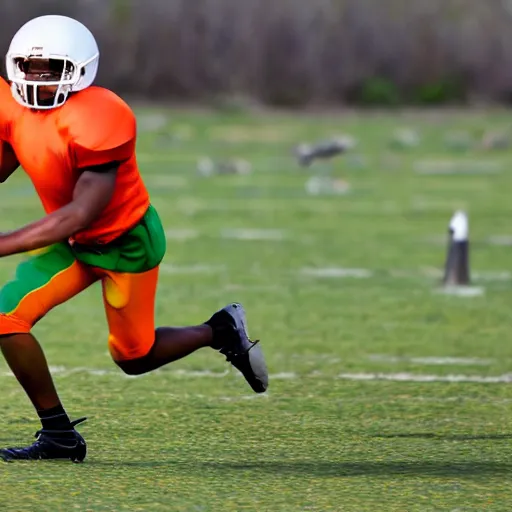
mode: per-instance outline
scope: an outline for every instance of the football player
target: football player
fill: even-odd
[[[44,249],[20,264],[14,278],[0,290],[0,347],[9,366],[34,406],[42,424],[33,444],[25,447],[0,449],[0,457],[6,461],[34,459],[68,459],[79,463],[86,457],[86,443],[74,427],[84,419],[70,421],[56,391],[43,351],[32,333],[32,327],[54,307],[70,299],[94,283],[101,280],[104,305],[109,329],[108,344],[113,360],[128,375],[144,374],[185,356],[203,347],[210,347],[220,352],[240,371],[256,393],[265,392],[268,385],[268,374],[260,346],[248,338],[244,308],[239,303],[232,303],[214,314],[204,324],[187,327],[154,327],[154,307],[159,268],[166,249],[164,229],[139,172],[135,155],[136,123],[134,114],[127,104],[111,91],[93,85],[98,70],[99,52],[94,36],[84,25],[71,18],[51,15],[30,20],[15,34],[5,58],[9,83],[0,78],[0,181],[5,181],[20,165],[29,176],[47,215],[15,231],[0,234],[0,257]]]

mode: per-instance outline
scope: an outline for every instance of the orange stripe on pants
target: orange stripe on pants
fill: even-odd
[[[102,280],[103,298],[109,330],[108,346],[114,360],[118,361],[134,359],[145,356],[153,345],[155,337],[154,314],[155,297],[159,271],[158,267],[146,272],[137,274],[112,272],[104,269],[90,267],[75,260],[71,265],[53,276],[46,284],[30,292],[22,298],[15,309],[8,313],[0,314],[0,334],[28,333],[37,322],[56,306],[67,301],[98,280]]]
[[[54,307],[67,301],[99,279],[86,265],[76,261],[67,268],[56,274],[43,286],[32,291],[23,297],[15,309],[8,313],[0,314],[0,334],[28,333],[32,327]]]

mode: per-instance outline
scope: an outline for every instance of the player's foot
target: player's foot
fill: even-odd
[[[17,460],[69,459],[73,462],[82,462],[85,458],[87,450],[85,439],[73,428],[87,419],[82,418],[71,422],[72,430],[64,431],[39,430],[36,434],[36,441],[29,447],[0,449],[0,459],[9,462]]]
[[[221,353],[226,356],[227,361],[240,371],[255,392],[262,393],[268,389],[268,373],[264,357],[258,340],[254,342],[250,340],[247,331],[246,318],[243,306],[237,303],[232,303],[216,313],[212,317],[207,323],[213,328],[215,347]]]

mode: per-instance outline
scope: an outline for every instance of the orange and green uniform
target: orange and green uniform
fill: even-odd
[[[91,225],[77,233],[71,239],[50,247],[19,265],[15,278],[0,290],[0,335],[29,332],[35,323],[54,307],[68,300],[95,282],[101,280],[109,331],[109,348],[114,359],[120,361],[142,357],[148,353],[154,342],[154,307],[159,265],[165,253],[165,235],[157,213],[150,203],[149,195],[140,175],[135,156],[136,122],[132,110],[115,94],[103,88],[92,87],[71,96],[61,108],[42,111],[35,111],[18,105],[12,97],[8,84],[0,78],[0,139],[11,143],[21,165],[30,178],[47,214],[72,202],[73,190],[82,171],[116,162],[118,166],[113,197],[101,214]]]

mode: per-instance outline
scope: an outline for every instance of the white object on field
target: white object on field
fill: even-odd
[[[206,157],[200,159],[197,164],[197,170],[200,175],[205,176],[211,176],[215,171],[215,165],[212,159]]]
[[[403,128],[396,131],[395,132],[390,143],[392,147],[403,149],[417,147],[420,143],[420,137],[418,133],[414,130],[409,128]]]
[[[311,195],[343,195],[349,192],[350,188],[350,184],[343,180],[338,180],[326,177],[316,176],[312,176],[306,183],[305,188],[307,193]]]
[[[469,233],[469,225],[468,218],[466,213],[462,211],[457,211],[452,217],[450,221],[449,227],[452,234],[452,239],[456,242],[467,241]]]
[[[468,240],[469,228],[469,223],[466,213],[462,211],[457,211],[452,217],[449,224],[449,236],[448,251],[445,264],[445,269],[443,283],[446,286],[451,288],[445,292],[448,293],[466,296],[472,296],[482,293],[479,291],[472,295],[469,289],[462,292],[456,292],[452,287],[461,285],[468,286],[470,282],[469,259],[469,244]]]

